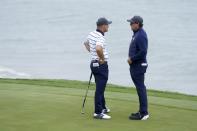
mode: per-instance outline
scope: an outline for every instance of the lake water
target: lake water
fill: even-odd
[[[109,83],[128,86],[133,86],[129,73],[129,67],[126,62],[130,40],[132,35],[129,24],[125,20],[134,15],[141,15],[144,19],[144,26],[149,38],[149,48],[148,57],[149,67],[146,76],[146,84],[148,88],[159,90],[179,92],[189,94],[197,95],[197,15],[197,0],[148,0],[141,0],[139,1],[127,0],[77,0],[2,0],[0,2],[0,77],[17,78],[35,78],[70,79],[88,81],[90,72],[89,65],[90,57],[82,44],[84,40],[89,32],[95,30],[95,22],[99,17],[104,16],[113,21],[109,31],[106,35],[108,45],[108,49],[110,53],[109,68],[110,70]]]

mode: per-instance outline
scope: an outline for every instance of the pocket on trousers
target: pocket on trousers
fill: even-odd
[[[93,74],[100,72],[99,71],[99,63],[91,63],[90,67]]]
[[[100,64],[99,66],[99,70],[102,71],[107,71],[108,69],[108,65],[106,64]]]
[[[130,73],[133,74],[141,74],[146,73],[147,68],[148,67],[140,64],[137,65],[133,66],[130,67]]]

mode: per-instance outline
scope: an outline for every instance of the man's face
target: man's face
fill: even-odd
[[[103,25],[103,30],[104,32],[108,32],[109,26],[110,25]]]
[[[130,25],[132,30],[135,31],[137,31],[139,28],[139,23],[131,23]]]

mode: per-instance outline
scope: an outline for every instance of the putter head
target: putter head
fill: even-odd
[[[84,109],[82,109],[81,114],[85,114]]]

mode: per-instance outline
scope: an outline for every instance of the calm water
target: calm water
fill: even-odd
[[[109,31],[106,35],[110,57],[109,65],[110,73],[109,82],[121,85],[133,86],[129,73],[129,67],[126,62],[128,49],[132,33],[126,19],[136,14],[143,16],[145,25],[144,27],[148,34],[149,40],[149,49],[148,56],[149,66],[146,77],[146,81],[147,87],[159,90],[173,91],[197,95],[197,23],[197,0],[162,0],[143,0],[139,1],[127,0],[107,0],[103,1],[93,0],[16,0],[0,0],[0,77],[23,78],[50,78],[65,79],[88,80],[90,72],[89,67],[90,56],[83,47],[82,43],[89,32],[95,29],[95,22],[99,16],[104,16],[113,21]]]

